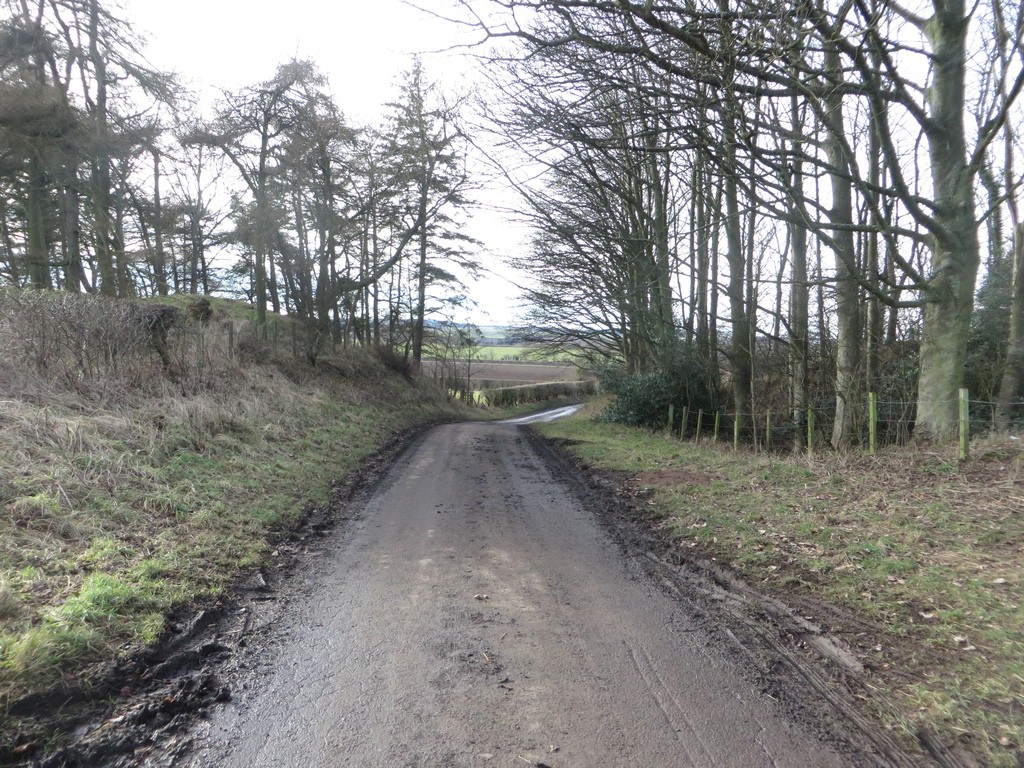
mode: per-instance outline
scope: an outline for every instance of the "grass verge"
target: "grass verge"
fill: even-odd
[[[289,529],[310,505],[326,505],[332,483],[346,479],[399,429],[466,414],[430,384],[410,381],[388,370],[372,352],[355,351],[312,368],[298,359],[257,366],[223,358],[208,360],[202,381],[188,389],[166,378],[157,365],[143,390],[106,378],[78,379],[72,389],[18,375],[21,390],[0,399],[0,546],[0,757],[13,755],[35,724],[8,715],[23,697],[63,685],[88,686],[104,666],[162,638],[166,617],[178,607],[215,599],[247,571],[265,560],[277,535]]]
[[[1024,607],[1020,596],[1024,578],[1024,450],[1016,440],[975,443],[971,461],[958,462],[955,450],[893,448],[875,456],[823,453],[812,457],[735,453],[724,446],[700,445],[593,419],[603,406],[594,402],[576,417],[536,427],[542,434],[567,441],[568,450],[593,468],[627,473],[627,482],[659,515],[658,527],[676,546],[734,569],[749,583],[789,601],[836,606],[829,629],[851,646],[866,667],[869,685],[884,694],[872,705],[882,724],[911,738],[923,728],[952,736],[987,766],[1016,766],[1024,763]]]

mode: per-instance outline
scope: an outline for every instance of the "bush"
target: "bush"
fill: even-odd
[[[667,422],[669,407],[673,405],[677,418],[685,407],[696,413],[700,408],[709,413],[718,407],[717,397],[708,383],[709,378],[696,362],[695,357],[688,348],[681,347],[666,366],[659,370],[630,374],[620,366],[609,366],[597,373],[602,389],[614,395],[615,399],[600,417],[605,420],[632,426],[652,428],[664,427]]]
[[[159,389],[168,381],[184,392],[196,392],[208,387],[211,378],[230,366],[230,351],[218,331],[168,305],[106,298],[82,294],[11,290],[0,291],[0,387],[11,393],[38,389],[41,383],[48,387],[100,394],[119,391]]]

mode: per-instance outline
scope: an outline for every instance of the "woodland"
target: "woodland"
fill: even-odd
[[[464,234],[479,167],[514,195],[507,211],[530,225],[535,236],[512,261],[521,273],[527,310],[519,335],[576,357],[614,390],[681,407],[723,410],[748,434],[772,412],[796,449],[812,408],[836,449],[863,442],[868,392],[880,397],[891,417],[889,439],[947,440],[957,429],[959,392],[969,390],[973,417],[1002,432],[1020,422],[1024,361],[1024,227],[1019,208],[1019,94],[1024,85],[1024,8],[1002,0],[935,0],[906,5],[890,0],[803,1],[455,0],[427,8],[477,37],[468,50],[487,74],[487,86],[471,98],[454,98],[414,60],[378,126],[350,125],[314,61],[286,61],[271,78],[223,95],[209,115],[168,74],[150,69],[129,19],[99,0],[6,0],[0,44],[0,283],[21,289],[89,293],[111,299],[188,293],[243,296],[253,305],[253,328],[266,329],[269,314],[287,314],[304,324],[304,353],[314,364],[328,341],[390,348],[418,367],[434,325],[467,297],[459,278],[477,268],[477,244]],[[212,265],[225,252],[234,262],[226,269]]]
[[[271,78],[232,92],[224,91],[208,115],[172,74],[151,69],[127,12],[98,0],[8,2],[0,29],[0,184],[0,282],[9,286],[91,294],[107,298],[160,297],[181,293],[239,297],[252,302],[254,327],[266,336],[267,314],[292,316],[305,326],[305,355],[314,363],[332,332],[354,343],[396,348],[419,364],[425,316],[463,300],[451,264],[472,272],[471,239],[460,233],[454,219],[467,204],[466,139],[456,123],[459,105],[446,99],[415,59],[401,78],[396,99],[374,127],[349,125],[315,62],[296,59],[280,64]]]
[[[833,447],[856,445],[863,440],[867,393],[877,393],[887,405],[890,425],[906,420],[918,440],[945,439],[956,429],[958,391],[968,388],[973,410],[1002,431],[1020,414],[1024,231],[1019,227],[1019,95],[1023,82],[1021,4],[925,1],[911,5],[883,0],[836,2],[606,2],[494,0],[483,15],[464,2],[462,20],[505,53],[496,61],[494,122],[509,144],[545,168],[543,175],[511,177],[540,236],[519,266],[540,276],[532,317],[545,336],[573,345],[613,344],[628,371],[670,371],[652,386],[682,380],[691,400],[703,401],[705,411],[725,405],[749,430],[768,411],[788,415],[796,448],[810,408],[822,415]]]

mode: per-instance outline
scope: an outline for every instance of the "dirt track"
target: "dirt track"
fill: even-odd
[[[34,768],[254,768],[544,766],[548,768],[771,766],[965,766],[940,748],[929,757],[863,713],[867,690],[859,662],[807,614],[828,610],[826,605],[790,607],[679,549],[622,478],[585,469],[520,425],[558,415],[554,411],[506,423],[450,425],[396,438],[351,486],[336,486],[330,507],[308,509],[299,526],[278,543],[270,564],[222,601],[176,621],[163,645],[113,668],[98,692],[120,693],[116,706],[74,705],[73,691],[58,688],[36,701],[38,712],[58,715],[76,734],[69,745],[19,765]]]
[[[175,765],[262,768],[285,766],[664,766],[826,766],[847,764],[837,752],[792,723],[774,700],[758,692],[717,649],[712,637],[622,552],[517,426],[496,424],[462,424],[434,428],[415,442],[332,544],[305,565],[294,604],[263,632],[265,643],[257,659],[232,682],[233,702],[211,709],[211,719],[194,732],[195,750],[174,760]]]

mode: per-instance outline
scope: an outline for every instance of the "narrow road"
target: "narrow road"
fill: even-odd
[[[186,765],[223,768],[508,766],[683,768],[844,765],[842,757],[789,722],[773,700],[756,693],[675,602],[626,559],[565,482],[558,479],[517,425],[472,423],[435,427],[406,452],[364,507],[317,561],[306,596],[278,632],[267,670],[233,692],[233,701],[214,712]]]

